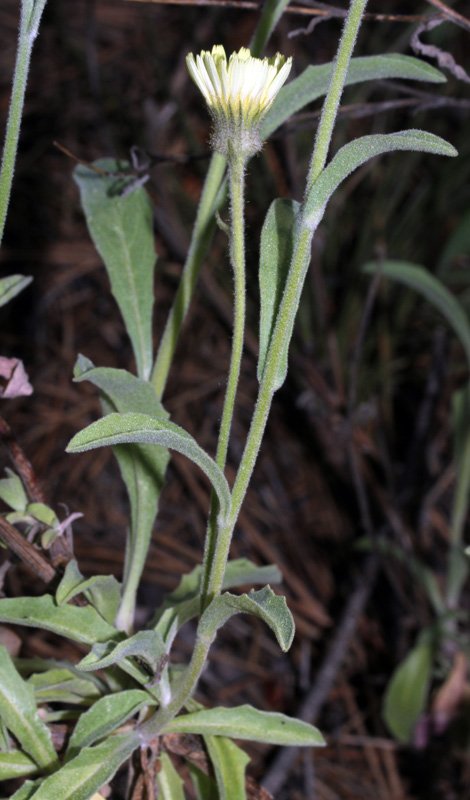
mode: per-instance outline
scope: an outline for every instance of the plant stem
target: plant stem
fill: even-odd
[[[162,399],[173,357],[181,328],[188,309],[206,252],[215,227],[215,213],[219,207],[221,200],[220,196],[226,164],[226,159],[216,152],[212,157],[204,185],[192,234],[190,246],[176,294],[165,327],[160,343],[151,378],[158,400]]]
[[[285,351],[285,342],[289,338],[310,259],[311,242],[314,233],[305,227],[300,233],[286,285],[283,297],[266,360],[266,364],[247,440],[232,492],[232,505],[230,517],[226,524],[219,530],[207,587],[208,599],[221,593],[232,535],[258,455],[275,391],[278,368]]]
[[[122,596],[115,622],[116,628],[125,632],[130,635],[133,629],[136,604],[137,592],[142,575],[148,551],[153,528],[149,523],[146,515],[143,511],[141,503],[137,503],[136,513],[132,519],[126,547],[126,552]]]
[[[230,254],[234,280],[234,321],[231,360],[216,455],[216,462],[223,471],[225,466],[234,408],[236,393],[238,385],[244,340],[246,296],[244,225],[244,177],[245,167],[243,159],[238,159],[230,165],[231,230],[230,235]]]
[[[34,5],[31,1],[23,0],[21,7],[20,27],[13,82],[0,174],[0,244],[2,242],[12,186],[24,105],[25,94],[30,63],[33,46],[46,0],[41,0]]]
[[[244,182],[245,164],[243,159],[235,157],[229,165],[229,176],[231,207],[230,246],[230,256],[234,279],[234,320],[231,359],[216,454],[216,462],[221,469],[225,468],[236,395],[239,379],[244,340],[246,296],[244,211]],[[205,543],[201,587],[202,595],[201,600],[203,609],[207,602],[207,593],[218,532],[217,518],[218,502],[214,492],[212,492],[210,514]]]
[[[368,0],[351,0],[348,14],[346,18],[333,69],[329,89],[324,103],[316,137],[306,185],[306,194],[319,176],[325,166],[331,141],[338,110],[345,83],[350,61]]]

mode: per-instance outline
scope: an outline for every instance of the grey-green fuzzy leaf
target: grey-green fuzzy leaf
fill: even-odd
[[[203,735],[214,735],[245,740],[258,741],[277,745],[296,746],[324,746],[324,739],[320,732],[313,726],[305,722],[291,718],[279,713],[261,711],[248,705],[243,705],[233,708],[219,707],[195,712],[177,717],[165,726],[164,732],[185,733],[193,733]]]
[[[99,744],[82,750],[79,755],[69,761],[56,772],[41,782],[37,790],[29,796],[31,800],[51,800],[55,798],[62,800],[89,800],[106,783],[111,780],[118,769],[132,754],[141,742],[134,732],[112,736]]]
[[[470,365],[470,324],[467,316],[460,303],[443,284],[422,266],[403,261],[387,260],[381,262],[371,262],[364,265],[363,271],[369,274],[377,273],[402,283],[422,295],[436,308],[441,312],[458,337],[464,349],[469,367]]]
[[[45,769],[50,769],[57,761],[57,755],[53,746],[49,728],[39,719],[33,689],[22,678],[16,669],[10,656],[5,647],[0,645],[0,715],[5,725],[21,745],[23,751],[33,759],[37,765]]]
[[[110,733],[123,724],[146,705],[155,705],[155,700],[147,693],[138,689],[124,691],[106,696],[97,700],[90,709],[81,715],[70,738],[67,750],[67,755],[72,758],[84,747],[90,746]]]
[[[0,308],[11,300],[32,282],[32,277],[15,274],[0,279]]]
[[[221,517],[225,519],[229,513],[231,501],[230,490],[224,475],[213,459],[204,451],[188,433],[178,426],[168,421],[157,419],[145,414],[120,414],[112,413],[92,424],[75,435],[67,447],[67,452],[81,452],[104,446],[126,443],[153,444],[176,450],[198,465],[210,480],[218,497]]]
[[[91,237],[105,265],[109,278],[112,292],[121,312],[134,350],[139,376],[146,380],[150,375],[153,360],[152,345],[153,282],[156,259],[153,231],[153,212],[151,202],[145,190],[139,187],[127,193],[121,193],[133,178],[125,179],[121,175],[130,165],[109,159],[101,159],[92,165],[110,174],[103,174],[81,165],[74,170],[74,178],[80,190],[81,201]]]
[[[314,183],[308,190],[303,210],[303,221],[312,231],[316,228],[324,213],[327,203],[336,189],[353,171],[372,158],[382,154],[397,151],[415,151],[453,157],[457,155],[455,148],[439,136],[420,130],[411,129],[388,134],[378,134],[361,137],[345,145],[339,150]]]
[[[299,76],[282,87],[278,95],[263,121],[261,127],[262,138],[266,138],[275,130],[294,114],[326,93],[329,86],[333,68],[333,62],[321,65],[308,66]],[[371,80],[399,79],[406,80],[415,80],[436,83],[446,82],[446,76],[435,68],[416,58],[400,54],[388,54],[384,55],[359,57],[351,59],[346,82],[347,86]]]
[[[198,634],[212,640],[215,636],[218,629],[232,616],[239,613],[247,613],[261,618],[273,631],[281,649],[285,652],[290,648],[295,632],[295,627],[292,615],[287,606],[285,597],[276,595],[268,585],[259,591],[252,591],[248,594],[236,595],[227,592],[215,598],[203,613],[198,628]]]
[[[40,597],[23,597],[16,599],[0,599],[0,621],[8,623],[34,627],[53,632],[70,639],[87,644],[109,640],[120,636],[119,632],[110,625],[90,606],[58,606],[52,596],[46,595]]]
[[[292,257],[294,246],[294,237],[300,206],[296,201],[287,199],[277,199],[272,202],[265,219],[261,234],[259,276],[260,310],[259,341],[259,354],[257,371],[258,381],[262,379],[268,350]],[[287,350],[284,362],[279,369],[282,374],[287,373]]]

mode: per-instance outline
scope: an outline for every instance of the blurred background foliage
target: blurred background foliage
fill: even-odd
[[[294,341],[289,379],[277,397],[262,454],[238,527],[233,554],[280,565],[299,634],[290,655],[280,657],[268,633],[254,621],[237,618],[223,633],[200,686],[201,698],[223,704],[246,702],[296,715],[303,710],[329,737],[328,749],[283,762],[268,748],[252,746],[252,775],[268,784],[278,799],[363,800],[462,800],[470,796],[468,647],[463,623],[437,654],[429,692],[411,743],[401,746],[384,723],[381,703],[390,678],[421,632],[436,623],[427,594],[409,566],[413,559],[430,569],[439,584],[444,582],[456,472],[453,457],[451,399],[469,378],[464,351],[442,316],[420,295],[398,283],[363,274],[364,262],[397,259],[423,265],[446,285],[468,311],[470,298],[470,197],[469,82],[447,71],[446,85],[381,82],[347,88],[333,148],[360,134],[422,127],[448,139],[460,152],[458,160],[399,153],[368,163],[337,192],[318,233]],[[185,70],[184,55],[221,41],[229,52],[249,42],[258,12],[221,1],[207,5],[136,2],[132,0],[49,0],[33,59],[17,174],[1,260],[2,273],[34,274],[34,285],[2,312],[2,352],[24,358],[36,394],[5,404],[3,411],[34,464],[52,503],[86,515],[75,527],[76,549],[84,572],[120,572],[127,508],[110,450],[66,458],[63,450],[70,436],[97,416],[98,401],[92,388],[71,384],[72,366],[79,351],[100,365],[128,367],[132,356],[98,258],[87,235],[71,173],[75,163],[54,141],[84,162],[108,155],[128,159],[131,147],[150,174],[158,255],[156,338],[161,330],[177,284],[209,155],[207,114]],[[203,271],[166,393],[166,405],[173,418],[213,453],[229,354],[231,280],[224,232],[218,231]],[[255,396],[258,310],[257,264],[261,223],[273,197],[300,196],[318,115],[318,103],[279,129],[248,169],[248,216],[249,330],[228,477],[240,456]],[[173,458],[140,598],[142,620],[176,579],[200,560],[209,490],[182,458]],[[333,58],[341,21],[330,11],[346,8],[345,0],[327,4],[303,0],[296,8],[327,14],[309,31],[309,13],[285,13],[268,48],[293,56],[295,73]],[[438,14],[438,3],[372,0],[355,54],[412,53],[413,36],[429,15]],[[2,128],[8,107],[18,13],[17,0],[3,0],[0,10],[0,112]],[[469,27],[448,20],[420,38],[468,69]],[[26,628],[22,633],[22,655],[79,657],[78,649]],[[31,592],[31,577],[19,566],[8,576],[7,594]],[[443,725],[436,725],[437,687],[450,686]],[[182,659],[191,651],[191,632],[178,642]],[[468,586],[459,599],[459,612],[469,611]],[[370,555],[361,554],[356,543],[367,537]],[[447,7],[465,15],[465,2],[448,3]]]

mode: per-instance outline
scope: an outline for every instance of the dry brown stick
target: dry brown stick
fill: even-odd
[[[29,499],[33,502],[38,502],[45,503],[45,496],[33,469],[31,463],[18,443],[8,423],[0,416],[0,437],[9,453],[11,460],[21,479],[26,489]]]
[[[4,518],[0,517],[0,537],[10,550],[15,553],[26,566],[47,584],[51,582],[55,577],[56,573],[54,568],[20,532]]]
[[[444,16],[451,21],[469,31],[470,31],[470,20],[458,12],[448,6],[441,0],[427,0],[428,3],[438,9],[442,14]]]
[[[378,558],[373,554],[368,559],[363,570],[350,597],[311,690],[305,696],[294,716],[310,723],[315,721],[332,687],[356,629],[358,621],[364,610],[374,584],[378,566]],[[298,748],[284,748],[275,759],[262,782],[264,787],[271,793],[276,796],[284,784],[290,769],[298,753]]]
[[[261,10],[261,4],[252,0],[124,0],[127,2],[136,2],[152,4],[172,5],[226,7],[257,11]],[[425,21],[426,17],[422,15],[367,13],[364,18],[371,21],[384,21],[412,23]],[[331,11],[299,5],[289,5],[286,9],[284,13],[289,14],[309,16],[320,16],[327,17],[331,16]],[[338,16],[346,16],[347,11],[338,9]]]

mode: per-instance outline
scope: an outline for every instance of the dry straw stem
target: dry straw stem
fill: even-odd
[[[216,7],[235,8],[245,10],[260,11],[263,5],[253,0],[125,0],[127,2],[170,5]],[[403,22],[408,23],[423,22],[428,18],[424,15],[418,15],[375,13],[367,13],[363,16],[365,20],[383,22]],[[332,16],[332,11],[325,8],[316,8],[300,5],[290,5],[285,9],[284,14],[300,15],[305,16],[316,16],[328,18]],[[335,16],[345,17],[348,11],[343,9],[339,9],[335,12]],[[438,0],[427,0],[430,2],[437,4]],[[454,17],[457,12],[453,12]],[[440,4],[445,8],[444,4]]]

